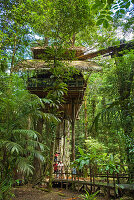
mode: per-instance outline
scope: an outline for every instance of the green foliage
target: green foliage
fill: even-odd
[[[34,117],[38,118],[38,110],[40,109],[41,105],[38,98],[34,95],[29,94],[27,90],[25,90],[24,83],[21,78],[16,75],[12,76],[6,75],[8,74],[1,73],[0,86],[0,104],[1,108],[0,113],[0,168],[0,184],[2,189],[1,191],[1,195],[3,199],[9,199],[8,196],[12,185],[17,171],[22,174],[26,174],[28,176],[33,173],[33,167],[31,163],[33,156],[38,157],[42,162],[44,159],[42,153],[44,149],[44,145],[37,141],[40,136],[38,133],[32,130],[28,130],[29,122],[29,117]],[[41,150],[40,152],[36,151],[35,148],[40,145]],[[5,183],[7,179],[12,180]]]
[[[0,69],[3,71],[10,67],[11,72],[12,72],[17,61],[20,60],[24,59],[24,57],[28,55],[28,48],[29,44],[32,39],[31,34],[31,32],[27,24],[28,10],[28,9],[25,4],[28,1],[24,1],[26,0],[20,2],[16,1],[6,1],[2,0],[0,9],[2,14],[0,16],[0,22],[1,20],[0,29],[1,36],[0,39],[1,42],[0,47],[1,54],[0,61]]]
[[[56,128],[59,121],[56,116],[58,116],[57,110],[64,101],[64,96],[67,92],[67,81],[73,77],[74,72],[78,74],[72,67],[66,74],[66,69],[67,63],[60,62],[68,57],[62,57],[66,48],[74,45],[75,39],[78,45],[83,45],[88,46],[95,43],[96,47],[103,48],[117,43],[115,35],[115,28],[111,26],[119,23],[119,19],[123,18],[128,22],[125,26],[120,19],[120,24],[126,30],[133,27],[133,14],[131,9],[133,0],[126,1],[100,0],[95,0],[91,1],[85,0],[81,1],[77,0],[68,1],[54,0],[56,1],[46,0],[39,0],[35,1],[27,0],[16,1],[2,0],[0,9],[1,13],[0,18],[1,23],[0,28],[0,71],[4,71],[9,68],[13,71],[16,63],[26,57],[29,45],[32,40],[31,33],[36,33],[43,37],[43,41],[39,42],[43,47],[45,42],[44,37],[48,38],[49,43],[52,47],[47,49],[48,56],[40,58],[50,63],[49,55],[53,56],[52,80],[55,76],[55,80],[52,86],[48,88],[48,96],[42,99],[28,93],[24,86],[25,84],[20,77],[16,75],[0,73],[0,170],[0,194],[2,199],[9,199],[10,189],[16,170],[27,175],[32,174],[33,170],[32,162],[35,157],[42,162],[46,161],[51,162],[50,157],[52,151],[50,147],[56,136]],[[92,74],[88,83],[87,93],[88,105],[88,133],[90,137],[86,142],[87,151],[83,151],[84,145],[84,133],[85,129],[84,124],[84,119],[80,119],[77,129],[77,147],[80,143],[79,153],[75,162],[81,169],[90,164],[94,166],[99,165],[106,170],[110,170],[111,173],[117,169],[119,162],[123,164],[125,163],[129,164],[133,164],[133,119],[134,115],[133,92],[133,63],[134,61],[133,52],[127,53],[122,58],[110,59],[101,59],[100,63],[104,67],[103,73]],[[29,129],[35,129],[39,117],[45,121],[46,130],[43,130],[43,135]],[[40,111],[45,109],[48,105],[51,113],[44,113]],[[74,52],[68,58],[74,59]],[[132,174],[132,168],[130,168],[128,173]]]
[[[47,37],[52,38],[51,42],[61,41],[62,42],[66,41],[71,42],[69,41],[73,36],[75,34],[84,28],[87,24],[91,24],[92,19],[90,17],[90,8],[89,1],[86,0],[82,1],[67,1],[65,0],[61,2],[61,0],[57,0],[55,1],[40,1],[40,3],[36,2],[36,9],[35,11],[35,7],[31,7],[31,11],[32,15],[30,21],[31,21],[34,28],[37,32],[43,34]]]
[[[96,200],[97,199],[96,195],[100,192],[98,191],[92,194],[90,194],[86,191],[84,192],[87,192],[83,195],[80,195],[80,197],[84,200]]]
[[[14,182],[13,181],[9,176],[8,178],[6,178],[3,180],[2,181],[0,177],[0,200],[12,199],[10,198],[15,196],[14,195],[11,191],[11,187]]]
[[[103,59],[100,57],[103,68],[103,73],[91,74],[88,82],[86,94],[87,94],[87,119],[88,135],[94,138],[97,142],[90,140],[88,142],[88,149],[83,142],[84,138],[85,124],[84,113],[84,109],[81,110],[80,118],[79,122],[82,126],[80,130],[76,127],[77,132],[78,132],[76,137],[81,136],[81,140],[78,141],[77,145],[79,144],[82,149],[86,149],[83,154],[81,150],[79,154],[76,150],[78,159],[76,165],[83,167],[87,165],[93,163],[93,166],[98,165],[101,171],[108,171],[112,174],[114,171],[118,172],[124,170],[121,165],[128,164],[126,170],[130,175],[130,177],[133,177],[133,167],[131,167],[133,162],[133,124],[133,74],[133,52],[124,52],[124,51],[120,53],[124,56],[113,59],[107,58]],[[102,158],[98,156],[99,152],[99,148],[103,147],[104,144],[104,151],[100,151]],[[96,145],[98,149],[94,149]]]
[[[87,149],[86,151],[88,152],[84,152],[80,147],[78,147],[79,153],[79,158],[74,161],[73,165],[78,167],[79,165],[79,169],[83,169],[86,165],[87,167],[90,166],[102,165],[104,164],[104,160],[106,160],[107,154],[106,152],[105,154],[106,148],[103,144],[98,142],[97,140],[90,138],[91,139],[86,140],[86,145]]]

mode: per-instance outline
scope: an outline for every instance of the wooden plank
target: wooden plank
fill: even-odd
[[[95,52],[91,52],[84,55],[79,56],[78,59],[79,60],[83,60],[90,59],[96,57],[100,55],[103,55],[108,53],[108,55],[113,55],[119,52],[125,50],[123,49],[127,50],[134,49],[134,41],[131,42],[122,44],[106,48],[107,49],[103,49]]]
[[[76,183],[80,185],[80,184],[83,185],[91,185],[89,186],[93,185],[92,186],[94,185],[100,187],[104,187],[114,189],[114,187],[121,188],[119,189],[125,190],[129,190],[134,191],[134,184],[116,184],[114,185],[113,183],[109,183],[95,182],[95,183],[87,181],[79,180],[75,180],[67,179],[69,180],[65,179],[55,179],[51,182],[54,183],[58,183],[62,182],[62,184],[67,183]],[[43,183],[48,183],[48,180],[44,180]]]

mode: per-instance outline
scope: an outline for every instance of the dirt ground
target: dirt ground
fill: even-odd
[[[76,191],[69,190],[58,188],[53,188],[51,192],[45,191],[40,190],[42,189],[33,188],[30,186],[23,186],[15,188],[13,190],[15,197],[14,196],[13,200],[82,200],[82,197],[80,197],[81,194]],[[104,200],[104,198],[99,197],[98,200]]]
[[[15,199],[14,197],[13,200],[71,200],[73,199],[78,200],[83,199],[79,197],[80,195],[80,193],[58,188],[54,188],[53,187],[52,192],[42,191],[42,190],[30,187],[28,187],[24,186],[26,187],[14,188]]]
[[[29,186],[24,186],[18,187],[13,189],[13,192],[15,196],[13,199],[14,200],[82,200],[82,197],[80,197],[81,194],[76,191],[69,190],[58,188],[53,188],[51,192],[49,192],[45,189],[43,187],[43,192],[41,189],[33,188],[32,187],[28,185]],[[126,197],[124,198],[120,198],[117,200],[132,200],[133,198]],[[95,200],[106,200],[106,198],[101,196],[100,196]],[[113,199],[112,197],[111,200]]]

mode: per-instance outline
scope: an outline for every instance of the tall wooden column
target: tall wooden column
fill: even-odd
[[[56,151],[60,152],[60,139],[61,137],[60,132],[61,128],[61,124],[60,122],[57,126],[56,136],[55,145],[55,152],[58,152]]]
[[[65,141],[66,136],[65,131],[66,131],[65,124],[66,126],[65,122],[65,118],[63,121],[63,161],[65,161],[65,155],[66,157],[65,153],[66,145],[66,139]]]
[[[72,122],[71,120],[72,124],[72,152],[71,161],[74,161],[75,159],[75,103],[73,98],[72,100]]]
[[[85,120],[84,126],[85,124],[85,140],[87,140],[87,134],[88,136],[87,131],[87,126],[88,122],[87,117],[87,101],[86,96],[85,94],[84,101],[84,116],[85,118],[84,122]]]

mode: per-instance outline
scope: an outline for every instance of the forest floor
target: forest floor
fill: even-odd
[[[49,192],[46,190],[42,191],[41,189],[33,188],[30,186],[23,186],[12,189],[15,196],[13,199],[14,200],[82,200],[82,197],[80,197],[81,193],[76,191],[69,190],[58,188],[53,188],[51,192]],[[96,200],[104,200],[107,198],[100,196],[98,196]],[[127,199],[125,196],[125,199],[123,197],[122,200],[126,200],[130,200],[129,196]],[[120,200],[120,199],[121,198],[117,199]]]

